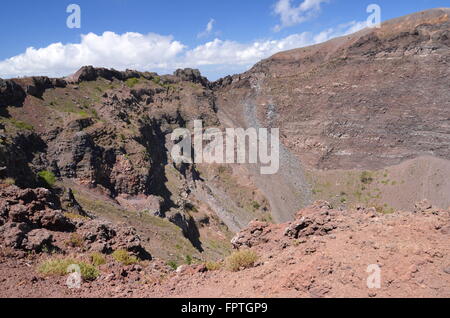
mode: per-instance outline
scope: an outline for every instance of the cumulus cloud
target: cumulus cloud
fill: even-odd
[[[213,79],[234,72],[241,72],[255,63],[278,52],[291,49],[319,43],[334,37],[352,33],[364,27],[364,23],[355,21],[315,34],[307,32],[295,34],[279,39],[266,39],[258,40],[248,43],[242,43],[235,41],[215,39],[193,48],[189,48],[185,45],[169,36],[154,34],[127,33],[119,34],[108,32],[98,35],[91,33],[82,36],[80,42],[67,44],[55,43],[43,48],[28,48],[24,53],[5,60],[0,61],[0,77],[6,78],[22,76],[42,75],[53,76],[65,76],[72,73],[84,65],[93,65],[99,67],[115,68],[120,70],[129,69],[169,72],[181,67],[194,67],[199,68]]]
[[[322,4],[327,2],[330,0],[305,0],[297,6],[292,6],[292,0],[278,0],[274,8],[274,13],[280,17],[280,23],[274,27],[274,31],[279,31],[284,28],[293,26],[301,23],[306,21],[310,19],[320,12]]]
[[[214,19],[210,19],[204,31],[198,34],[197,37],[200,38],[206,37],[210,35],[212,32],[214,27],[215,21]]]
[[[80,43],[70,44],[55,43],[43,48],[38,49],[31,47],[26,49],[25,53],[18,55],[0,62],[0,75],[4,77],[33,75],[37,74],[59,76],[66,75],[83,65],[93,65],[120,69],[127,68],[150,69],[155,68],[159,69],[169,67],[178,54],[182,53],[186,46],[175,40],[170,36],[164,36],[152,33],[145,35],[138,33],[125,33],[120,35],[113,32],[106,32],[101,35],[97,35],[93,33],[82,35]]]

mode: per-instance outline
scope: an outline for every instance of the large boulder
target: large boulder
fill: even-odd
[[[0,199],[2,199],[0,206],[0,217],[3,223],[22,223],[26,224],[31,228],[43,228],[54,231],[70,232],[74,230],[75,226],[72,221],[65,217],[63,211],[58,209],[59,205],[59,200],[49,190],[41,188],[35,189],[21,189],[15,186],[10,186],[0,189]]]
[[[52,245],[53,237],[52,233],[47,230],[43,229],[36,229],[31,231],[27,234],[26,238],[23,242],[23,246],[26,250],[40,252],[46,247],[50,247]]]
[[[14,248],[18,249],[22,247],[22,243],[25,238],[27,233],[30,231],[30,227],[25,223],[21,223],[9,222],[4,225],[0,227],[0,231],[1,245],[8,247]]]
[[[116,250],[123,249],[128,251],[143,259],[151,259],[151,255],[144,248],[141,243],[141,239],[137,234],[135,229],[131,227],[122,224],[116,225],[109,222],[98,219],[95,219],[81,224],[77,232],[81,235],[89,250],[108,254]]]

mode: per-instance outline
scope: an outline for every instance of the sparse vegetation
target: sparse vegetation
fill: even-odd
[[[139,262],[139,259],[136,257],[132,255],[127,251],[122,249],[118,249],[120,250],[116,250],[112,255],[112,256],[116,261],[121,263],[124,265],[131,265],[135,264]]]
[[[232,271],[238,271],[242,269],[252,268],[258,259],[258,255],[253,251],[249,250],[243,250],[234,253],[227,258],[225,262],[226,266],[226,268]]]
[[[64,216],[72,220],[87,220],[90,218],[74,213],[67,212],[63,214],[65,215]]]
[[[6,178],[2,180],[1,179],[1,183],[8,185],[15,185],[15,179],[11,178]]]
[[[191,255],[186,255],[185,259],[185,263],[188,265],[192,265],[193,261],[193,259]]]
[[[391,214],[395,213],[395,209],[394,209],[390,207],[389,208],[387,204],[384,205],[386,206],[376,206],[375,208],[378,213],[385,214]]]
[[[48,188],[52,188],[56,182],[56,178],[54,174],[50,171],[45,170],[38,173],[38,176],[41,182]]]
[[[11,123],[17,128],[21,130],[34,130],[34,127],[30,124],[20,121],[14,119],[10,119]]]
[[[172,261],[168,261],[167,264],[168,266],[174,270],[176,270],[178,267],[177,263],[175,261],[171,260]]]
[[[39,265],[37,270],[41,273],[48,276],[63,276],[69,274],[68,271],[69,266],[74,265],[78,265],[80,269],[82,278],[87,281],[95,280],[98,277],[99,273],[98,269],[93,265],[80,261],[70,258],[54,258],[46,260]]]
[[[365,172],[362,172],[360,179],[362,183],[367,185],[372,183],[374,180],[371,173],[367,171],[363,171]]]
[[[253,209],[255,210],[259,210],[261,207],[260,203],[256,201],[252,201],[251,204]]]
[[[152,82],[153,82],[158,85],[162,85],[161,82],[161,78],[159,76],[155,76],[152,80]]]
[[[103,254],[96,252],[95,252],[90,255],[91,261],[91,263],[95,266],[102,266],[100,265],[106,264],[106,258]]]
[[[216,271],[221,269],[222,268],[222,264],[218,262],[207,262],[205,265],[208,271]]]
[[[139,83],[139,79],[137,78],[130,78],[126,80],[125,84],[130,88],[132,88]]]
[[[84,240],[80,234],[76,233],[72,233],[69,238],[66,242],[66,245],[72,247],[83,247],[84,243]]]

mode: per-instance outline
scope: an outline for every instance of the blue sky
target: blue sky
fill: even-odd
[[[128,67],[165,73],[180,67],[197,67],[211,79],[246,70],[259,60],[282,50],[313,44],[360,29],[369,15],[366,11],[368,5],[374,3],[380,5],[383,20],[431,8],[450,6],[449,1],[435,0],[272,0],[173,0],[169,1],[137,0],[48,0],[44,1],[17,0],[2,2],[0,14],[0,36],[2,43],[0,51],[0,77],[10,77],[32,75],[66,76],[85,64],[123,69]],[[67,16],[66,7],[73,3],[81,7],[81,29],[69,29],[66,25]]]

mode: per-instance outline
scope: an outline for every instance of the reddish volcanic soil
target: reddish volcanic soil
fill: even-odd
[[[255,221],[233,239],[234,247],[242,249],[250,248],[260,256],[253,267],[235,272],[224,269],[208,272],[203,265],[182,266],[176,271],[169,269],[163,262],[156,260],[142,262],[138,265],[123,266],[111,261],[101,267],[101,274],[96,281],[82,284],[81,290],[70,290],[65,286],[66,277],[43,277],[35,271],[40,257],[13,252],[5,256],[5,249],[0,259],[0,297],[7,297],[240,297],[446,297],[450,297],[450,261],[449,256],[450,215],[449,211],[436,210],[425,204],[418,205],[416,212],[398,212],[388,215],[381,215],[370,209],[347,211],[333,210],[325,202],[319,202],[300,212],[296,220],[288,224],[274,225]],[[367,267],[375,263],[381,267],[381,289],[371,289],[367,288]]]

